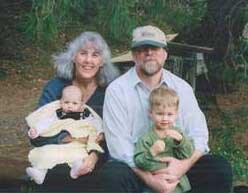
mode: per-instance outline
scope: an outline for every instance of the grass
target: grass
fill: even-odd
[[[214,154],[220,155],[226,158],[229,162],[231,164],[234,176],[234,184],[248,184],[248,144],[247,139],[248,135],[247,128],[246,130],[248,124],[247,120],[248,116],[248,106],[241,106],[234,110],[230,110],[230,107],[227,111],[219,110],[219,124],[216,126],[211,128],[210,133],[210,144],[211,152]]]

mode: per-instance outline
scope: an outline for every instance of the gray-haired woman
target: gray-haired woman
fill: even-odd
[[[110,62],[111,54],[108,46],[104,39],[97,32],[84,32],[68,44],[68,45],[64,52],[59,53],[53,56],[54,63],[57,70],[57,76],[48,81],[43,90],[39,102],[38,107],[42,106],[60,98],[64,87],[71,84],[79,87],[83,94],[83,102],[90,106],[92,108],[102,117],[102,109],[105,93],[105,89],[108,83],[118,76],[118,71],[114,68]],[[95,178],[91,184],[91,178],[94,177],[95,170],[92,170],[95,168],[99,158],[96,152],[91,152],[85,160],[78,174],[80,177],[76,180],[69,179],[67,175],[60,175],[64,173],[68,174],[69,168],[65,165],[57,167],[49,172],[44,182],[43,188],[48,189],[48,191],[62,191],[62,189],[70,191],[78,186],[81,191],[92,191],[92,189],[95,185]],[[54,137],[39,137],[30,141],[35,146],[40,146],[50,144],[57,144],[70,142],[71,138],[68,132],[63,131]]]

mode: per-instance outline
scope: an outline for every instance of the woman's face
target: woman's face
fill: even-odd
[[[75,54],[73,58],[73,61],[75,65],[75,78],[78,79],[84,79],[88,80],[96,77],[97,72],[98,74],[99,69],[103,64],[102,56],[92,43],[87,43],[84,47]]]

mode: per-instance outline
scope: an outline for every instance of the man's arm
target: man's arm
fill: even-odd
[[[187,172],[195,163],[199,158],[203,155],[201,151],[195,150],[192,155],[191,157],[181,160],[178,159],[173,157],[165,157],[160,161],[166,162],[168,165],[168,167],[164,169],[158,170],[152,173],[157,174],[168,174],[177,176],[179,178]]]
[[[118,160],[123,161],[130,166],[133,167],[135,166],[133,159],[134,144],[132,140],[131,133],[131,124],[128,119],[128,115],[127,106],[125,100],[125,93],[121,93],[121,89],[112,88],[110,84],[106,91],[104,104],[103,109],[103,126],[107,144],[111,157],[112,157]]]
[[[189,138],[193,140],[194,146],[195,149],[199,151],[203,154],[208,152],[209,151],[208,142],[208,129],[206,120],[204,115],[199,106],[193,91],[191,87],[190,86],[183,88],[180,94],[179,117],[180,123],[179,127],[186,129],[183,131]]]

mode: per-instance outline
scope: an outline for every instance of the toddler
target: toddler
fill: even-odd
[[[135,163],[137,167],[143,170],[152,172],[164,168],[168,165],[163,161],[163,157],[173,156],[179,159],[183,159],[187,158],[191,156],[193,152],[193,145],[189,139],[180,131],[180,129],[175,127],[175,124],[178,114],[179,99],[175,91],[168,88],[164,85],[152,91],[149,100],[150,104],[149,115],[153,123],[153,127],[138,140],[135,151],[134,158]],[[190,185],[186,175],[185,175],[180,178],[180,180],[173,193],[177,193],[186,192],[190,190]]]

